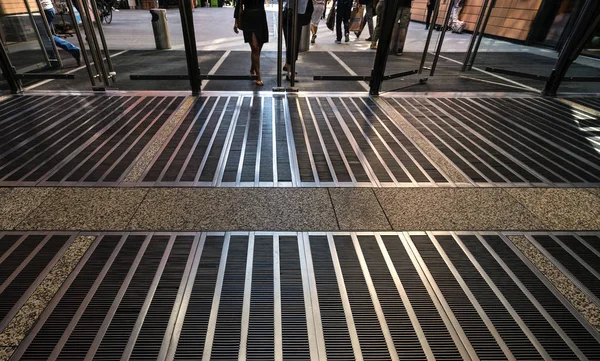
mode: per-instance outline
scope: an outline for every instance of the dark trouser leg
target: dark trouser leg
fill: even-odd
[[[430,5],[428,5],[427,8],[426,26],[426,29],[428,29],[430,25],[431,21],[431,18],[434,10],[434,6]]]
[[[290,45],[291,41],[290,37],[292,36],[291,32],[292,20],[291,16],[289,16],[290,12],[286,10],[286,11],[283,12],[283,28],[286,50],[286,64],[291,64],[292,53]]]
[[[337,41],[341,41],[342,37],[342,27],[343,15],[342,11],[343,7],[338,6],[336,16],[336,37]]]
[[[344,34],[348,34],[349,32],[349,23],[351,15],[351,6],[347,6],[349,7],[344,7],[342,12],[341,10],[342,15],[343,13],[344,30],[345,30]]]

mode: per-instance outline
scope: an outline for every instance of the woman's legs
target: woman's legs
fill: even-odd
[[[257,37],[256,39],[256,34],[253,33],[252,38],[250,45],[251,49],[251,56],[252,68],[254,72],[257,77],[256,84],[259,85],[264,85],[261,77],[260,68],[260,56],[261,52],[262,44],[259,43]]]

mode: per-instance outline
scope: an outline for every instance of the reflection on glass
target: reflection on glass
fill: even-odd
[[[552,24],[547,34],[544,42],[548,45],[556,45],[558,44],[565,29],[568,23],[574,8],[576,1],[574,0],[563,0],[560,6]]]

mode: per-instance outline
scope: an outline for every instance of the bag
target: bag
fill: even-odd
[[[312,1],[308,1],[306,9],[304,14],[300,14],[298,20],[301,24],[303,26],[309,25],[311,22],[312,16],[314,9],[314,7]]]
[[[453,33],[462,33],[465,27],[466,27],[466,23],[463,21],[457,20],[452,23],[451,28]]]
[[[361,25],[364,15],[364,8],[361,6],[354,8],[351,13],[349,29],[349,31],[353,32],[357,32],[360,31]]]
[[[335,8],[332,8],[327,18],[326,25],[329,30],[334,31],[335,25],[335,20],[336,12]]]

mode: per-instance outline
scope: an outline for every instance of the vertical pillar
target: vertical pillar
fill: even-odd
[[[201,85],[200,74],[194,28],[191,0],[179,0],[179,7],[182,24],[185,50],[186,54],[186,59],[192,94],[195,96],[200,94]]]
[[[378,14],[378,16],[383,16],[381,25],[379,41],[371,75],[370,88],[370,95],[379,95],[384,77],[389,51],[396,16],[399,6],[398,0],[385,0],[385,8],[383,14]]]
[[[0,40],[0,68],[6,81],[7,81],[12,93],[16,94],[17,93],[22,92],[22,84],[20,80],[16,76],[16,69],[12,65],[8,56],[8,54],[3,42]]]
[[[595,31],[600,24],[600,1],[596,0],[586,0],[582,7],[581,11],[563,48],[560,53],[556,64],[542,92],[543,95],[556,96],[559,87],[570,66],[577,58],[581,53],[586,45],[593,35]]]

